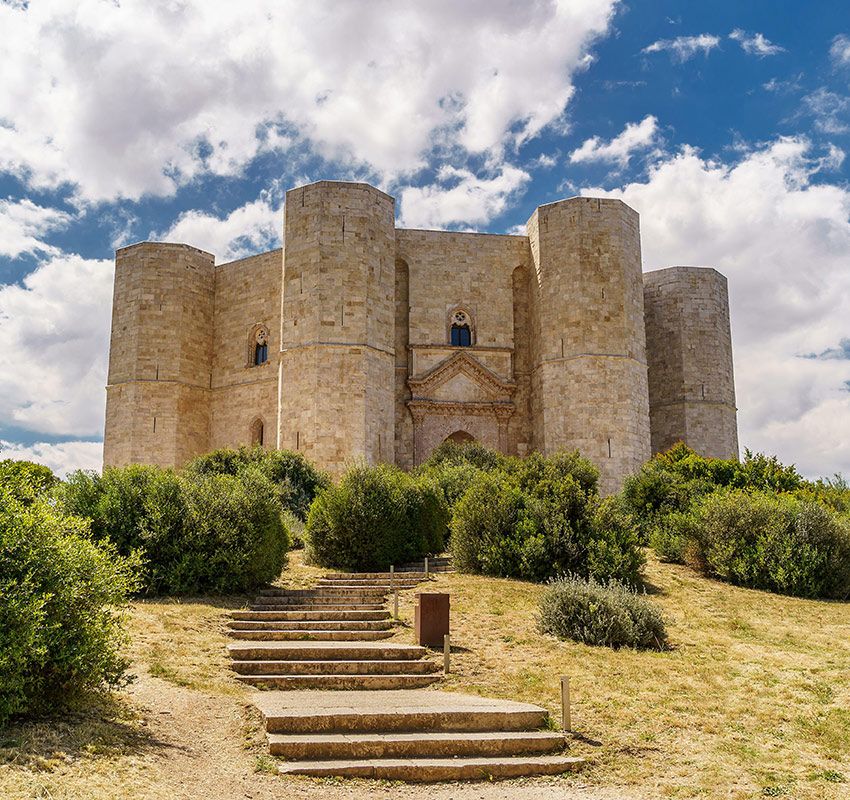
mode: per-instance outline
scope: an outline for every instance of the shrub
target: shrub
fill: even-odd
[[[591,645],[602,645],[615,648],[624,647],[662,650],[668,645],[663,615],[648,598],[615,581],[604,582],[572,576],[552,581],[541,598],[538,615],[538,627],[541,632]]]
[[[700,553],[708,574],[739,585],[804,597],[824,597],[846,599],[850,594],[850,527],[848,522],[820,504],[800,500],[789,494],[732,489],[719,491],[706,498],[696,510]]]
[[[259,471],[276,487],[281,505],[303,522],[306,518],[310,505],[317,494],[330,483],[329,477],[317,469],[300,453],[284,450],[270,450],[257,446],[235,449],[220,449],[195,459],[186,466],[186,474],[207,475],[214,474],[237,475],[246,469]]]
[[[59,481],[48,467],[27,461],[8,460],[0,460],[0,491],[4,491],[10,496],[22,502],[29,503],[52,488]]]
[[[697,521],[692,511],[672,511],[657,517],[650,531],[649,538],[649,544],[662,560],[674,563],[687,563],[695,560],[698,546],[697,531]]]
[[[596,494],[598,485],[599,471],[593,463],[580,455],[578,451],[557,452],[548,456],[535,453],[520,461],[515,468],[521,485],[526,489],[533,488],[544,481],[558,482],[568,477],[573,479],[585,494]]]
[[[465,464],[484,471],[503,470],[510,470],[516,460],[475,442],[460,443],[452,441],[445,441],[435,449],[424,463],[423,466],[427,468],[445,464]]]
[[[475,479],[483,471],[467,462],[454,463],[450,461],[443,461],[437,464],[421,467],[416,472],[417,478],[429,481],[437,487],[441,493],[450,512]]]
[[[317,565],[355,570],[383,569],[441,551],[443,547],[443,533],[446,528],[448,511],[440,491],[428,481],[415,478],[390,465],[369,466],[362,464],[349,469],[337,485],[324,489],[311,506],[305,530],[307,555],[309,560]]]
[[[144,561],[141,590],[148,594],[175,594],[246,591],[277,577],[285,564],[290,535],[283,524],[277,490],[259,470],[243,467],[237,475],[193,473],[181,476],[170,470],[149,466],[133,465],[121,468],[105,469],[102,476],[89,472],[74,472],[56,494],[66,511],[89,519],[93,539],[112,542],[123,556],[138,552]]]
[[[25,504],[0,489],[0,675],[0,726],[11,716],[46,711],[68,702],[80,692],[122,686],[127,663],[120,653],[126,639],[122,627],[122,609],[135,584],[136,560],[120,558],[110,544],[95,544],[86,536],[86,522],[53,509],[42,499]]]
[[[556,475],[529,484],[527,476],[492,472],[478,475],[462,499],[457,503],[451,525],[451,549],[455,566],[460,571],[538,581],[567,572],[604,578],[616,577],[632,583],[638,580],[642,557],[629,521],[625,515],[617,515],[610,503],[597,508],[597,497],[585,491],[572,474]]]

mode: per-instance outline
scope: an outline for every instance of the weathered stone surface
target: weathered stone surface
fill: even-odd
[[[396,229],[393,198],[366,184],[324,181],[287,192],[284,248],[215,267],[211,255],[186,245],[143,243],[117,251],[104,452],[106,465],[143,462],[177,466],[212,448],[253,443],[297,450],[336,475],[354,460],[395,463],[407,469],[421,462],[446,438],[474,439],[509,454],[578,449],[600,467],[602,492],[611,492],[652,453],[681,439],[706,455],[737,454],[737,433],[726,280],[713,269],[678,267],[642,275],[638,215],[619,200],[580,197],[540,206],[528,221],[527,236]],[[471,346],[452,346],[450,329],[460,314],[469,328]],[[255,365],[254,348],[258,334],[268,343],[268,360]]]

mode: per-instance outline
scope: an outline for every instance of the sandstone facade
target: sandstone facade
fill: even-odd
[[[510,454],[578,449],[600,466],[602,491],[611,492],[651,454],[682,440],[706,455],[736,457],[738,448],[726,280],[713,269],[675,267],[642,275],[638,215],[617,199],[573,198],[537,208],[523,236],[397,229],[393,198],[366,184],[324,181],[287,192],[284,248],[216,267],[213,256],[186,245],[144,242],[117,251],[104,453],[107,466],[138,462],[177,466],[209,449],[252,443],[297,450],[335,474],[356,458],[414,467],[445,439],[476,440]]]

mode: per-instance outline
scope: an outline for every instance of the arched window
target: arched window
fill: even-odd
[[[450,329],[450,342],[451,346],[460,347],[472,346],[472,330],[471,321],[467,312],[460,310],[456,310],[452,316],[452,321]]]
[[[253,329],[251,342],[252,348],[250,363],[256,367],[268,361],[268,351],[269,347],[268,342],[269,337],[267,329],[263,326],[258,326]]]
[[[257,418],[252,423],[250,428],[251,442],[252,446],[263,446],[264,442],[264,424],[261,418]]]

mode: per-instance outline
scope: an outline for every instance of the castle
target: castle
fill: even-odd
[[[395,226],[394,198],[366,184],[323,181],[291,190],[285,195],[284,248],[216,266],[213,255],[183,244],[144,242],[117,250],[104,445],[104,464],[149,463],[174,467],[214,448],[252,444],[296,450],[336,475],[354,458],[414,467],[444,440],[474,440],[509,454],[578,449],[600,468],[602,492],[612,492],[651,455],[681,440],[708,457],[738,457],[738,442],[726,278],[711,268],[673,267],[642,274],[638,214],[619,200],[578,197],[539,206],[528,221],[526,236],[401,229]]]

